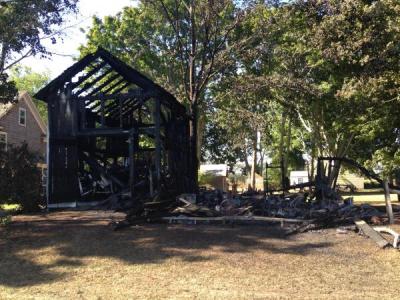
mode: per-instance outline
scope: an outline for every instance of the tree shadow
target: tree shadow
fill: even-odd
[[[68,278],[68,267],[73,268],[85,265],[85,258],[113,258],[128,264],[159,264],[171,258],[176,258],[189,263],[195,263],[215,259],[214,254],[219,255],[223,253],[251,253],[256,250],[266,252],[270,254],[287,254],[299,256],[307,255],[321,248],[329,247],[332,243],[311,243],[299,241],[294,241],[284,235],[284,231],[277,226],[248,226],[242,225],[233,227],[227,226],[150,224],[142,226],[138,226],[115,232],[108,228],[106,218],[97,218],[84,212],[75,212],[73,215],[67,214],[59,218],[56,213],[33,218],[26,220],[19,220],[0,230],[0,285],[12,287],[22,287],[58,281]],[[42,258],[48,255],[54,255],[53,260],[43,262]]]

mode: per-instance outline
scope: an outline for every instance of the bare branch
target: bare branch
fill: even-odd
[[[24,54],[14,61],[8,65],[3,68],[2,72],[3,72],[9,69],[20,62],[21,61],[26,58],[33,55],[33,49],[28,50],[25,54]]]

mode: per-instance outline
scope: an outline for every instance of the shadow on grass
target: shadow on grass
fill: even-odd
[[[0,285],[12,287],[23,287],[65,280],[73,269],[83,265],[85,258],[113,258],[129,264],[159,264],[170,258],[177,258],[189,263],[195,263],[215,259],[214,254],[201,253],[207,250],[212,250],[217,256],[221,253],[250,253],[256,250],[276,254],[305,255],[319,248],[329,247],[331,243],[306,243],[298,241],[293,242],[283,234],[279,227],[241,226],[170,225],[162,224],[154,224],[129,228],[115,232],[108,228],[105,220],[99,221],[95,217],[85,218],[85,211],[71,214],[67,214],[62,218],[52,218],[52,215],[35,218],[24,222],[18,221],[5,228],[0,229]],[[74,214],[79,216],[71,218]]]

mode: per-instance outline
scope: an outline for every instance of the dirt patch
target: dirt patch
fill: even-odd
[[[0,228],[0,299],[125,299],[129,298],[152,299],[262,299],[269,298],[294,299],[314,299],[329,298],[352,299],[369,298],[392,299],[397,298],[400,284],[400,252],[393,249],[379,250],[372,241],[353,233],[337,234],[334,229],[285,237],[278,226],[234,226],[178,225],[155,224],[129,228],[114,233],[107,226],[110,220],[120,220],[121,215],[100,211],[77,212],[68,211],[47,214],[15,217],[11,225]],[[400,226],[396,224],[395,229],[400,231]]]

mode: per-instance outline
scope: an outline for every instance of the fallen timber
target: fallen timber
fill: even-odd
[[[364,221],[362,220],[357,220],[359,221],[355,221],[356,226],[365,234],[375,242],[380,248],[384,248],[388,246],[390,244],[389,243],[379,232],[375,230]]]
[[[201,223],[220,222],[224,224],[242,223],[240,222],[248,223],[280,223],[282,228],[285,223],[289,223],[302,224],[306,223],[308,224],[313,222],[316,220],[287,219],[289,218],[262,217],[264,216],[232,216],[210,217],[198,217],[176,216],[170,217],[162,217],[162,220],[167,221],[170,223],[175,223],[181,221],[193,221],[195,225],[197,222]]]
[[[125,221],[118,224],[113,224],[113,229],[119,229],[127,226],[145,223],[160,222],[191,224],[243,224],[279,224],[283,227],[287,227],[287,235],[325,228],[341,226],[353,224],[355,219],[376,220],[379,224],[383,219],[384,213],[369,205],[354,206],[351,199],[342,199],[336,194],[328,201],[320,201],[305,193],[296,193],[283,195],[265,195],[261,193],[246,194],[229,197],[220,191],[203,191],[197,195],[179,196],[174,200],[164,201],[159,199],[155,202],[147,202],[139,209],[135,208],[128,212]]]
[[[336,184],[336,178],[329,178],[334,174],[338,175],[338,166],[329,160],[338,158],[321,158],[315,181],[289,186],[278,189],[259,192],[250,191],[237,195],[217,190],[200,189],[197,194],[182,194],[177,197],[175,192],[168,191],[169,186],[167,182],[162,185],[160,190],[151,190],[141,194],[137,188],[134,194],[127,192],[114,197],[113,201],[108,201],[111,207],[116,204],[115,208],[126,212],[126,220],[111,225],[115,229],[119,229],[127,226],[158,222],[169,223],[196,224],[279,224],[286,229],[286,235],[290,235],[315,230],[339,227],[343,228],[354,227],[355,220],[362,220],[375,225],[382,225],[387,219],[384,211],[367,204],[355,205],[352,198],[343,199]],[[323,164],[324,159],[328,160],[330,164]],[[147,181],[144,177],[141,185]],[[350,160],[339,160],[346,163]],[[371,177],[377,177],[373,173]],[[131,204],[126,205],[127,201]]]

